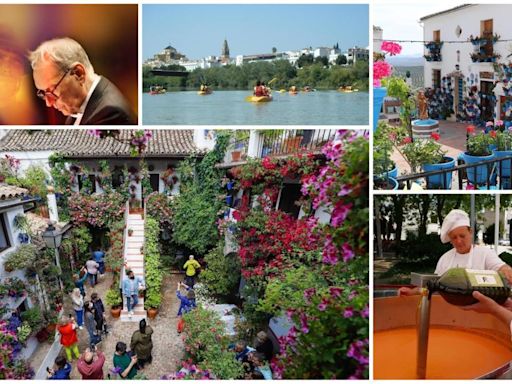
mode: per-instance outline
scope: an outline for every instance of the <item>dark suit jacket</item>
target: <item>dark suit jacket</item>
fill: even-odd
[[[97,86],[93,92],[84,112],[80,125],[137,125],[137,119],[130,107],[127,101],[117,87],[107,79],[102,76]],[[76,119],[68,117],[65,123],[67,125],[72,125]]]

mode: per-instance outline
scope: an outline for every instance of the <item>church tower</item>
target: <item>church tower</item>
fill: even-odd
[[[224,63],[228,63],[230,58],[230,53],[228,44],[226,39],[225,38],[223,45],[221,53],[221,62]]]

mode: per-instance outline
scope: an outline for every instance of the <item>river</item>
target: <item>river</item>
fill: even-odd
[[[183,92],[171,92],[159,95],[143,94],[143,124],[152,125],[369,125],[369,92],[342,93],[337,91],[321,91],[305,93],[300,93],[296,95],[274,92],[272,102],[264,103],[253,103],[245,101],[246,97],[250,95],[250,91],[214,91],[211,95],[199,96],[196,91],[187,91]]]

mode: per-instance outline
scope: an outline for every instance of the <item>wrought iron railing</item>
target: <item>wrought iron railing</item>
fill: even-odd
[[[410,190],[413,183],[424,179],[428,189],[453,189],[452,184],[452,172],[457,171],[457,182],[458,189],[462,190],[470,184],[479,189],[512,189],[512,181],[511,177],[512,163],[512,156],[496,158],[475,163],[463,164],[459,159],[459,164],[451,168],[396,177],[399,187],[407,186]]]
[[[257,151],[260,157],[271,156],[279,156],[291,154],[299,152],[311,152],[320,151],[323,145],[334,138],[336,134],[336,129],[299,130],[293,129],[283,129],[281,130],[266,130],[260,132],[261,141],[259,140]]]

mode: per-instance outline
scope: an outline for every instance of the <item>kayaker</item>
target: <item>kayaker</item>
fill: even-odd
[[[254,93],[253,91],[254,96],[258,97],[265,96],[264,88],[259,80],[256,82],[256,86],[254,88]]]

